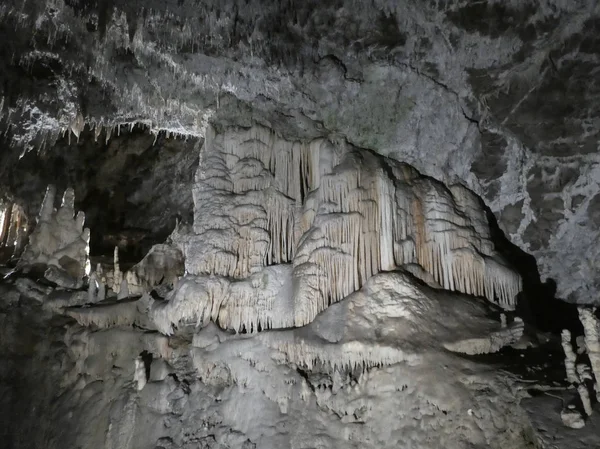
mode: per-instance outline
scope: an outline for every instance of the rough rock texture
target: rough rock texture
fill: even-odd
[[[319,448],[444,447],[451,448],[478,447],[526,449],[536,446],[534,433],[523,410],[517,406],[520,393],[504,374],[445,350],[443,345],[494,335],[506,344],[515,340],[505,333],[499,321],[489,318],[490,306],[469,296],[452,295],[417,284],[408,274],[389,273],[372,276],[365,288],[331,307],[305,328],[236,335],[212,324],[200,329],[182,329],[170,338],[148,328],[146,323],[97,323],[66,312],[90,328],[83,328],[53,313],[44,303],[58,300],[45,296],[43,305],[19,295],[11,285],[1,284],[0,327],[2,366],[0,385],[2,409],[8,411],[2,428],[5,447],[13,449],[78,447],[126,449],[135,448]],[[118,317],[127,317],[125,309],[131,301],[120,302]],[[108,304],[86,310],[114,307]],[[17,301],[7,301],[17,294]]]
[[[154,245],[143,259],[124,274],[123,279],[127,284],[129,294],[135,296],[152,291],[157,286],[163,284],[172,284],[177,283],[179,277],[184,274],[184,259],[182,254],[178,249],[168,245]],[[119,293],[116,280],[112,289]]]
[[[80,211],[75,216],[75,198],[73,189],[65,190],[60,207],[55,209],[56,186],[49,185],[47,189],[38,217],[35,227],[29,238],[29,242],[25,248],[16,268],[27,270],[40,265],[47,268],[45,277],[61,286],[72,288],[80,288],[83,284],[83,278],[90,274],[89,246],[90,232],[89,228],[84,228],[85,214]]]
[[[120,247],[122,261],[127,263],[138,262],[156,242],[162,242],[173,229],[178,220],[191,220],[192,197],[190,188],[198,163],[198,151],[193,149],[198,142],[194,139],[183,140],[167,139],[162,135],[156,137],[148,134],[141,126],[132,128],[125,127],[107,143],[94,140],[94,133],[87,130],[80,135],[79,142],[69,144],[67,137],[60,139],[53,148],[42,152],[29,152],[20,159],[11,161],[11,152],[7,151],[0,154],[0,181],[3,193],[10,193],[12,199],[30,220],[32,224],[41,204],[44,190],[48,184],[54,184],[60,192],[69,187],[74,189],[76,196],[76,209],[85,211],[87,224],[91,231],[91,249],[95,256],[112,254],[115,245]]]
[[[0,7],[0,32],[3,38],[0,101],[7,145],[15,146],[14,154],[52,142],[61,131],[78,138],[87,123],[101,141],[117,131],[114,125],[142,122],[152,129],[203,137],[207,121],[244,124],[255,118],[294,136],[340,133],[353,143],[408,162],[424,173],[446,181],[463,182],[486,199],[511,239],[538,258],[543,276],[557,280],[558,296],[581,303],[599,300],[597,257],[598,160],[597,85],[599,8],[596,1],[484,1],[471,4],[460,1],[285,1],[206,1],[197,5],[187,1],[133,3],[123,0],[109,2],[8,0]]]
[[[72,185],[92,228],[91,255],[112,257],[114,246],[122,248],[122,273],[175,228],[171,242],[182,248],[187,274],[180,280],[178,263],[141,270],[148,278],[135,293],[156,287],[138,299],[116,273],[103,281],[102,266],[81,290],[52,268],[46,276],[62,288],[15,274],[0,282],[0,400],[4,440],[9,448],[101,447],[105,449],[402,447],[427,448],[578,446],[542,428],[560,420],[560,405],[549,420],[531,404],[539,437],[516,402],[527,393],[482,355],[528,338],[519,319],[501,319],[495,306],[455,291],[479,293],[498,303],[513,299],[518,277],[501,263],[488,273],[486,263],[502,251],[518,262],[524,285],[542,307],[525,312],[538,317],[548,312],[564,319],[558,304],[545,301],[554,294],[573,303],[600,303],[600,178],[598,88],[600,6],[597,0],[422,1],[418,0],[202,0],[4,0],[0,7],[0,201],[20,207],[29,232],[45,186],[55,180],[60,190]],[[333,175],[324,185],[301,148],[290,158],[285,145],[269,156],[233,151],[217,139],[233,128],[249,129],[257,124],[293,147],[329,141],[331,160],[318,160]],[[503,243],[481,203],[465,186],[483,198],[512,242],[537,258],[541,275],[549,281],[542,290],[534,261]],[[454,272],[454,242],[486,259],[485,269],[472,257]],[[447,224],[432,235],[453,235],[430,248],[419,230],[431,221]],[[256,321],[259,311],[295,317],[283,324],[306,326],[271,330],[272,320]],[[408,210],[405,233],[387,233],[396,221],[378,218]],[[567,421],[577,428],[584,424],[583,408],[569,403]],[[423,217],[401,200],[434,205]],[[431,190],[397,187],[412,182],[433,185]],[[595,444],[595,436],[581,433],[583,443]],[[306,262],[314,269],[293,277]],[[198,159],[199,145],[213,150]],[[283,172],[277,172],[278,158],[286,158]],[[351,151],[337,155],[342,142]],[[355,167],[367,175],[351,177]]]
[[[166,305],[162,305],[157,312],[159,328],[168,331],[181,320],[213,320],[236,331],[301,326],[310,323],[318,313],[362,287],[376,273],[414,265],[440,288],[482,296],[506,309],[514,310],[522,279],[495,250],[483,205],[474,194],[461,186],[449,187],[423,176],[411,167],[360,149],[322,139],[306,142],[285,140],[266,128],[252,127],[248,129],[231,128],[217,134],[211,127],[202,150],[194,188],[194,223],[190,231],[177,230],[172,237],[175,244],[181,247],[188,276]]]
[[[123,449],[162,448],[285,448],[478,447],[526,449],[538,446],[535,432],[518,402],[524,395],[506,374],[466,357],[493,354],[523,339],[523,320],[499,312],[514,309],[522,279],[495,250],[483,202],[463,186],[448,186],[419,174],[414,168],[364,149],[325,139],[294,141],[279,137],[271,129],[229,127],[218,132],[209,127],[193,186],[193,224],[177,226],[168,243],[154,246],[142,261],[123,273],[117,247],[110,277],[99,263],[86,291],[70,284],[55,288],[15,275],[0,283],[1,354],[7,366],[0,376],[0,388],[18,392],[2,395],[3,406],[8,412],[6,438],[9,449],[75,447]],[[70,237],[74,198],[69,189],[58,213],[54,209],[54,189],[50,188],[20,264],[26,265],[53,233],[55,223]],[[18,357],[33,354],[24,365]]]

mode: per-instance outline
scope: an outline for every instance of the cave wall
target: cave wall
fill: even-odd
[[[446,181],[461,181],[485,198],[510,239],[538,259],[542,276],[556,280],[558,296],[574,301],[595,302],[598,295],[597,249],[598,135],[596,92],[598,6],[592,1],[497,2],[492,0],[471,5],[456,1],[379,1],[278,2],[244,1],[191,3],[186,1],[131,3],[117,0],[110,2],[62,1],[42,2],[9,0],[0,8],[0,25],[4,39],[1,73],[2,118],[6,132],[4,143],[15,154],[51,143],[62,129],[79,134],[83,122],[97,124],[101,137],[115,124],[142,121],[152,129],[203,137],[207,122],[247,125],[254,119],[287,134],[305,137],[342,134],[355,144],[410,163],[424,173]]]

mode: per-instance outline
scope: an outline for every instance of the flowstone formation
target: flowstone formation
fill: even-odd
[[[117,250],[85,278],[87,285],[67,285],[14,276],[0,284],[0,347],[7,362],[0,386],[17,384],[37,386],[0,396],[0,405],[13,412],[6,423],[19,431],[10,435],[10,449],[81,447],[119,449],[383,448],[410,447],[418,449],[480,447],[525,449],[538,447],[536,436],[518,402],[524,394],[510,377],[468,357],[487,355],[519,342],[524,336],[524,322],[513,313],[522,280],[495,249],[482,202],[464,186],[448,186],[419,174],[414,168],[348,144],[342,139],[294,140],[281,137],[266,127],[211,129],[202,148],[194,188],[194,223],[180,222],[164,244],[155,245],[141,261],[125,270]],[[20,266],[54,263],[66,248],[80,247],[82,220],[73,217],[72,190],[66,191],[61,210],[53,211],[54,190],[50,188]],[[75,240],[48,238],[61,223]],[[31,355],[24,364],[20,357],[24,351]],[[25,337],[29,350],[18,344]]]
[[[599,248],[600,173],[597,72],[600,62],[597,28],[600,23],[600,4],[595,0],[462,1],[378,0],[294,1],[242,0],[164,1],[4,0],[0,6],[0,32],[6,44],[0,52],[0,130],[7,148],[2,153],[2,187],[10,191],[21,183],[21,177],[9,183],[10,171],[25,152],[49,149],[62,134],[74,144],[89,132],[101,143],[133,126],[143,126],[156,135],[204,138],[208,122],[249,124],[255,117],[284,131],[297,125],[301,135],[314,138],[335,132],[357,146],[369,148],[413,165],[422,173],[451,184],[459,181],[484,198],[512,242],[538,259],[541,278],[556,282],[557,297],[582,304],[594,304],[600,296],[598,260]]]
[[[600,364],[597,313],[583,308],[579,324],[575,305],[600,305],[600,82],[600,2],[596,0],[443,0],[199,0],[4,0],[0,1],[0,257],[0,279],[0,420],[0,441],[9,448],[197,449],[202,448],[531,448],[587,449],[600,446],[600,413],[596,413]],[[568,383],[562,365],[538,371],[528,347],[547,340],[530,326],[562,331]],[[56,181],[58,191],[73,186],[93,234],[87,233],[67,191],[64,208],[43,207],[45,219],[35,223],[42,188]],[[531,390],[535,432],[516,403]],[[563,358],[556,336],[546,338],[559,352],[541,354],[542,363]],[[516,366],[515,374],[502,373],[499,367]],[[510,376],[536,377],[522,384]],[[523,284],[523,301],[514,301]]]
[[[167,303],[159,304],[154,311],[158,326],[167,333],[181,320],[216,321],[223,327],[237,331],[300,326],[310,323],[317,314],[361,288],[374,274],[403,268],[433,286],[483,297],[507,310],[514,310],[522,279],[494,249],[483,204],[472,192],[458,184],[448,188],[433,179],[422,176],[412,167],[341,142],[335,143],[325,139],[303,142],[285,140],[266,128],[255,126],[248,129],[228,129],[218,134],[210,129],[202,150],[194,190],[195,214],[191,232],[177,231],[173,236],[174,243],[182,248],[188,275]]]

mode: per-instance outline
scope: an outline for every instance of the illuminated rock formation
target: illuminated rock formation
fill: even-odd
[[[3,259],[8,259],[13,256],[20,254],[27,237],[27,219],[20,206],[9,201],[0,202],[0,257]]]
[[[561,341],[563,349],[565,353],[565,367],[567,380],[573,384],[578,382],[578,376],[576,370],[576,355],[573,349],[571,341],[571,333],[566,329],[561,332]]]
[[[162,244],[153,246],[149,252],[141,261],[126,272],[123,279],[118,267],[117,251],[115,248],[115,265],[113,291],[117,292],[121,294],[123,289],[122,286],[127,286],[127,296],[138,296],[150,291],[156,286],[160,284],[175,284],[180,276],[184,274],[184,266],[183,257],[181,253],[178,249],[168,245]]]
[[[482,296],[506,309],[513,309],[521,284],[520,276],[508,266],[494,250],[483,205],[473,193],[458,184],[449,188],[436,181],[422,176],[412,167],[345,144],[322,139],[305,143],[285,140],[266,128],[253,127],[248,129],[229,129],[219,135],[210,130],[203,148],[194,191],[195,210],[193,233],[175,233],[172,240],[182,248],[188,274],[198,278],[171,296],[169,303],[159,305],[160,328],[167,329],[180,320],[209,318],[235,330],[297,326],[310,323],[318,313],[361,288],[370,277],[378,273],[408,267],[408,271],[444,289]],[[252,286],[268,266],[288,263],[292,269],[282,270],[280,285],[287,285],[286,296],[275,290],[263,289],[259,295]],[[230,294],[230,286],[235,286],[236,294]]]
[[[562,331],[562,344],[565,355],[564,363],[568,381],[576,388],[585,414],[590,417],[593,411],[591,396],[595,396],[596,402],[600,399],[600,388],[599,384],[600,374],[600,320],[595,316],[596,308],[578,307],[578,315],[584,330],[583,338],[576,339],[581,345],[576,354],[571,343],[571,333],[566,329]],[[576,410],[573,404],[569,404],[561,413],[561,419],[566,426],[576,428],[584,427],[585,423],[582,416],[576,417],[582,413]],[[587,356],[582,360],[577,358],[579,356]]]
[[[600,400],[600,330],[600,321],[595,315],[595,309],[580,307],[579,309],[579,316],[584,329],[586,351],[589,357],[591,368],[595,378],[594,387],[596,391],[596,397]]]
[[[67,283],[67,287],[81,286],[83,277],[90,274],[89,249],[89,229],[83,227],[85,218],[84,213],[80,212],[75,216],[74,204],[75,198],[73,189],[67,189],[64,193],[60,208],[57,211],[54,207],[56,192],[55,186],[48,186],[40,211],[35,228],[31,235],[18,264],[19,269],[40,265],[48,267],[50,279],[60,285]]]

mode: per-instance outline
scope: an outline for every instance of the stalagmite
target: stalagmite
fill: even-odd
[[[103,272],[102,266],[99,262],[95,272],[95,276],[97,280],[96,301],[102,301],[106,299],[106,279]]]
[[[125,299],[129,297],[129,292],[128,283],[126,279],[123,279],[120,286],[117,298],[120,300]]]
[[[78,282],[82,282],[83,277],[89,274],[90,269],[89,254],[89,229],[83,227],[85,218],[84,214],[80,212],[75,216],[74,204],[75,198],[73,189],[67,189],[64,193],[60,208],[56,210],[54,206],[56,191],[55,186],[49,186],[41,206],[37,224],[29,238],[29,242],[23,252],[17,266],[21,268],[25,268],[39,264],[54,267]],[[53,276],[55,282],[63,277]],[[70,287],[71,281],[69,282],[63,286]]]
[[[580,320],[584,328],[585,338],[585,343],[590,361],[591,367],[595,378],[595,382],[594,386],[598,400],[600,400],[600,350],[599,327],[599,321],[595,315],[595,309],[580,307],[578,308]]]
[[[562,347],[565,353],[565,364],[566,374],[568,382],[573,384],[577,383],[578,379],[575,366],[576,362],[576,355],[573,350],[571,342],[571,333],[566,329],[564,329],[561,334]]]
[[[585,380],[585,365],[581,364],[577,366],[577,373],[578,381],[577,390],[579,395],[585,412],[587,416],[591,416],[593,412],[592,406],[590,398],[589,393]]]
[[[118,246],[115,246],[114,251],[114,265],[113,278],[112,289],[115,293],[119,293],[119,289],[120,289],[123,278],[122,273],[120,269],[119,258],[119,251]]]
[[[96,302],[97,298],[97,293],[99,289],[99,282],[101,282],[96,272],[95,272],[93,273],[92,273],[89,279],[88,292],[88,303],[92,303]]]

